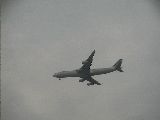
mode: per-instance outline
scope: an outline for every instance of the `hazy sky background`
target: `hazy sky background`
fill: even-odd
[[[160,120],[160,46],[160,4],[159,0],[6,0],[2,6],[1,44],[2,68],[2,79],[1,83],[2,95],[2,120]],[[92,68],[101,67],[110,67],[120,58],[124,58],[123,67],[124,73],[116,72],[105,75],[93,77],[104,85],[99,86],[93,86],[89,87],[84,83],[78,83],[79,78],[67,78],[60,81],[52,76],[55,72],[63,70],[71,70],[81,67],[82,60],[86,59],[95,48],[96,51]]]

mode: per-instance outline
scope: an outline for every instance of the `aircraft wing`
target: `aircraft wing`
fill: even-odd
[[[95,53],[95,49],[88,58],[89,59],[87,59],[81,63],[84,65],[80,68],[80,71],[90,72],[90,66],[92,65],[93,57]]]
[[[87,78],[87,81],[91,82],[87,84],[88,86],[91,85],[97,84],[98,85],[102,85],[100,83],[91,77],[90,76],[88,80]]]

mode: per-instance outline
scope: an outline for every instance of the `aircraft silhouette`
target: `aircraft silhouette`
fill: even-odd
[[[83,64],[81,68],[75,70],[69,71],[62,71],[54,74],[53,77],[59,78],[60,81],[62,79],[60,78],[73,77],[78,77],[82,78],[78,81],[80,82],[84,82],[86,80],[90,82],[86,84],[88,85],[88,86],[96,84],[99,85],[101,85],[101,83],[100,83],[94,79],[93,80],[92,76],[104,74],[116,71],[123,72],[122,68],[121,70],[122,59],[119,59],[112,67],[106,68],[90,69],[91,64],[92,66],[93,57],[95,53],[95,49],[88,58],[89,59],[87,59],[84,61],[82,61],[82,65]]]

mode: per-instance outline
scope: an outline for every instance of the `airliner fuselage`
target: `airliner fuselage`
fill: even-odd
[[[93,84],[102,85],[99,82],[92,78],[92,76],[104,74],[109,73],[115,71],[123,72],[122,68],[121,70],[122,59],[119,59],[112,67],[106,68],[90,69],[91,64],[92,66],[93,57],[95,53],[95,49],[88,58],[89,59],[87,59],[84,61],[82,61],[82,65],[83,64],[81,68],[75,70],[69,71],[65,71],[59,72],[54,74],[53,77],[59,78],[60,81],[61,78],[72,77],[78,77],[82,78],[78,81],[81,82],[82,82],[86,80],[90,82],[86,85],[95,85]]]
[[[76,70],[69,71],[65,71],[59,72],[54,74],[53,77],[61,78],[72,77],[78,77],[83,78],[83,73],[80,73],[78,69]],[[91,69],[90,72],[90,76],[92,76],[104,74],[109,73],[115,71],[116,71],[115,67],[111,67],[109,68],[105,68]]]

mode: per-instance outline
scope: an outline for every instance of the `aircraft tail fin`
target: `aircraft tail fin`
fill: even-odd
[[[125,72],[123,71],[121,66],[122,62],[123,59],[120,59],[112,66],[115,67],[116,70],[120,72]]]

